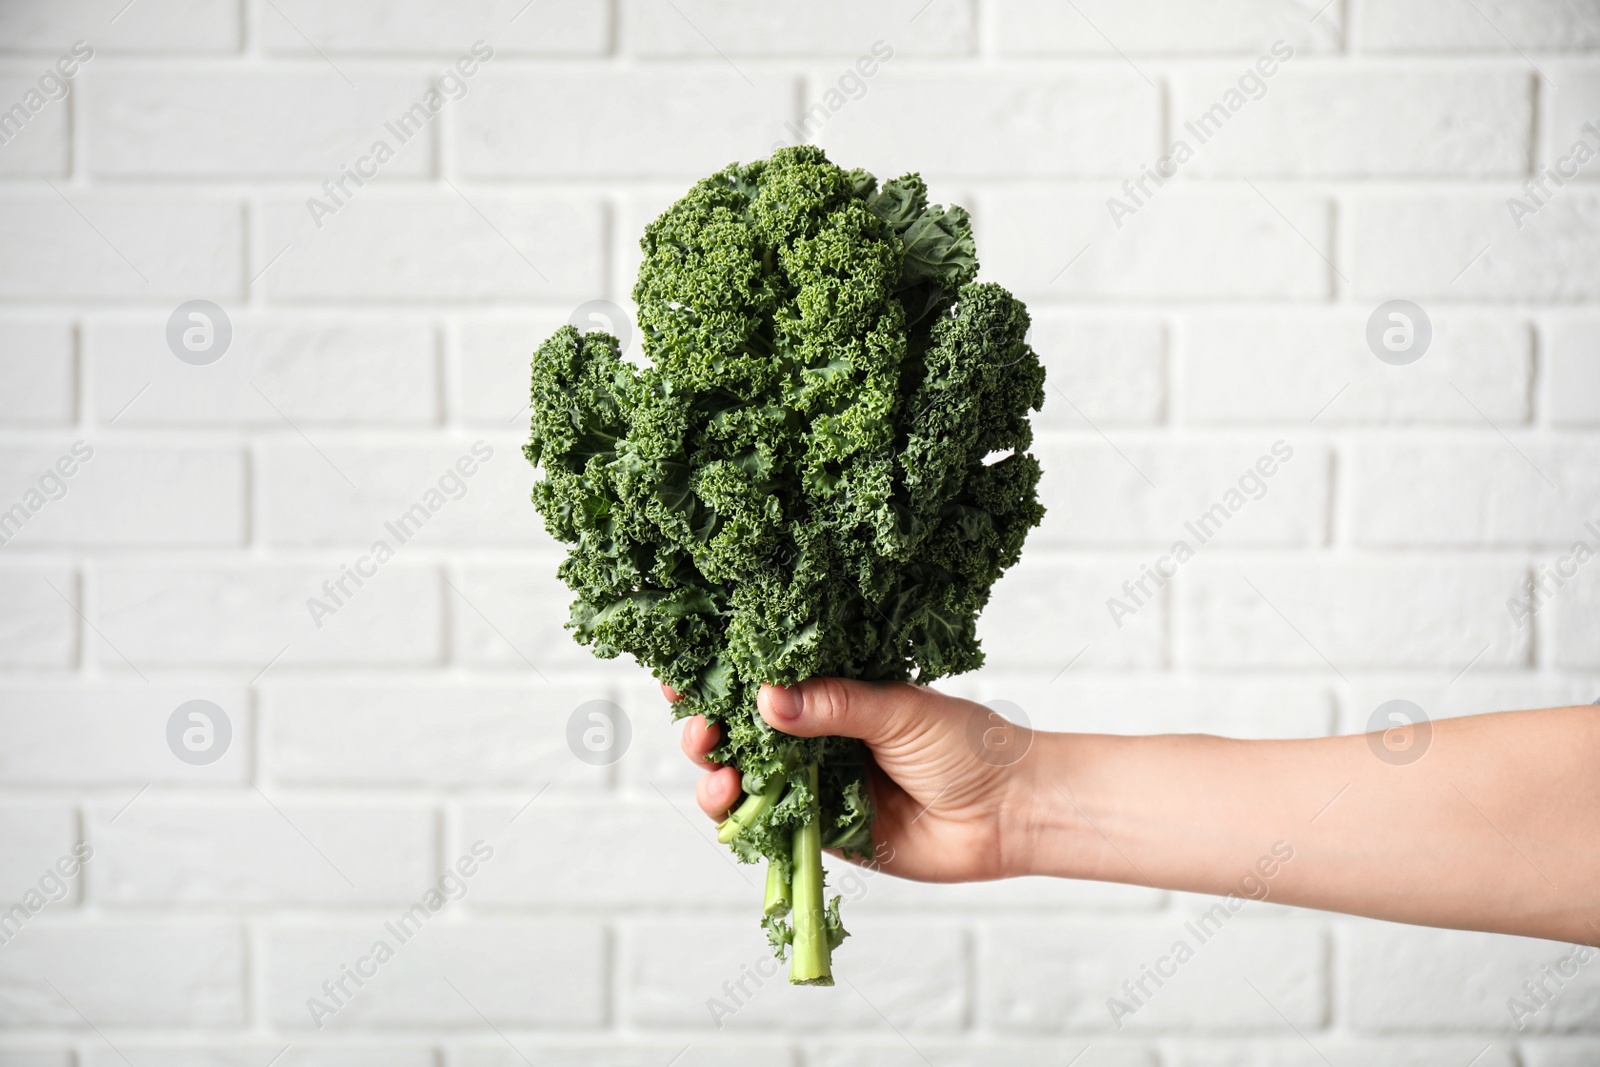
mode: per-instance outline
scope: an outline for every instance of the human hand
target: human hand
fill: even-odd
[[[875,812],[871,866],[906,878],[934,882],[979,881],[1028,873],[1029,802],[1035,790],[1020,781],[1019,763],[1005,755],[982,759],[986,738],[1025,749],[1034,737],[1024,727],[1008,724],[983,705],[906,683],[870,683],[818,677],[791,687],[763,686],[757,703],[761,716],[774,728],[798,737],[841,736],[861,739],[874,755],[867,781]],[[720,822],[741,796],[740,772],[707,760],[720,738],[720,730],[697,715],[685,721],[681,745],[691,760],[709,772],[697,783],[697,801],[708,816]],[[669,700],[679,699],[669,687],[662,687]]]
[[[1600,854],[1590,847],[1600,820],[1600,716],[1588,705],[1442,719],[1433,723],[1426,758],[1403,764],[1377,757],[1378,735],[1242,741],[1200,734],[1135,736],[1034,732],[1007,723],[981,705],[911,685],[817,678],[789,688],[763,687],[757,705],[767,724],[792,735],[861,738],[873,755],[867,781],[875,809],[873,866],[910,879],[937,882],[975,881],[1030,874],[1125,883],[1186,892],[1266,899],[1287,904],[1401,922],[1600,945]],[[719,734],[696,716],[684,725],[683,748],[707,772],[696,788],[701,809],[718,821],[740,797],[740,774],[706,762]]]

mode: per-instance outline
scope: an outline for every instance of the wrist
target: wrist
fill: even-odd
[[[1002,808],[1002,855],[1006,878],[1033,875],[1069,878],[1095,878],[1092,861],[1100,839],[1083,807],[1089,798],[1078,796],[1081,785],[1072,767],[1091,739],[1086,735],[1034,731],[1029,752],[1012,767]]]

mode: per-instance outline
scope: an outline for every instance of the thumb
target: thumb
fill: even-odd
[[[904,735],[914,722],[937,711],[933,706],[939,695],[908,683],[873,683],[827,677],[810,679],[790,687],[763,685],[758,696],[758,709],[769,726],[797,737],[838,736],[857,738],[874,745],[889,743]]]

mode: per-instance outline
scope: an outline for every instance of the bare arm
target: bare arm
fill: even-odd
[[[1600,708],[1580,706],[1435,721],[1429,750],[1417,761],[1400,766],[1377,757],[1366,735],[1286,741],[1239,741],[1203,735],[1119,736],[1057,733],[1007,734],[986,707],[922,688],[815,679],[789,690],[763,690],[762,715],[775,727],[802,736],[833,734],[862,738],[873,751],[878,861],[890,873],[928,881],[967,881],[1033,874],[1152,885],[1158,888],[1240,896],[1424,925],[1484,930],[1600,945]],[[702,808],[718,819],[740,795],[736,771],[712,769],[697,790]],[[696,719],[685,726],[684,747],[698,761],[716,737]],[[1020,759],[986,758],[973,739],[993,737],[1027,751]]]
[[[1029,834],[1032,872],[1220,894],[1264,896],[1277,902],[1417,924],[1528,935],[1575,942],[1600,943],[1600,708],[1569,707],[1435,721],[1431,745],[1418,761],[1398,766],[1378,758],[1364,735],[1289,741],[1242,741],[1191,735],[1140,737],[1039,734],[1037,762],[1018,769],[1037,801]]]

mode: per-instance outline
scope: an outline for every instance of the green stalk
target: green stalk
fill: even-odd
[[[746,800],[718,826],[718,842],[729,844],[744,829],[754,825],[765,817],[779,799],[785,783],[781,777],[775,776],[764,792],[747,796]]]
[[[831,948],[824,916],[820,797],[818,793],[818,774],[816,765],[807,768],[808,786],[815,800],[808,821],[794,831],[792,850],[793,946],[790,977],[791,984],[830,986],[834,984],[831,972]]]
[[[785,877],[781,864],[768,860],[764,905],[764,915],[771,917],[782,917],[790,912],[790,881]]]

